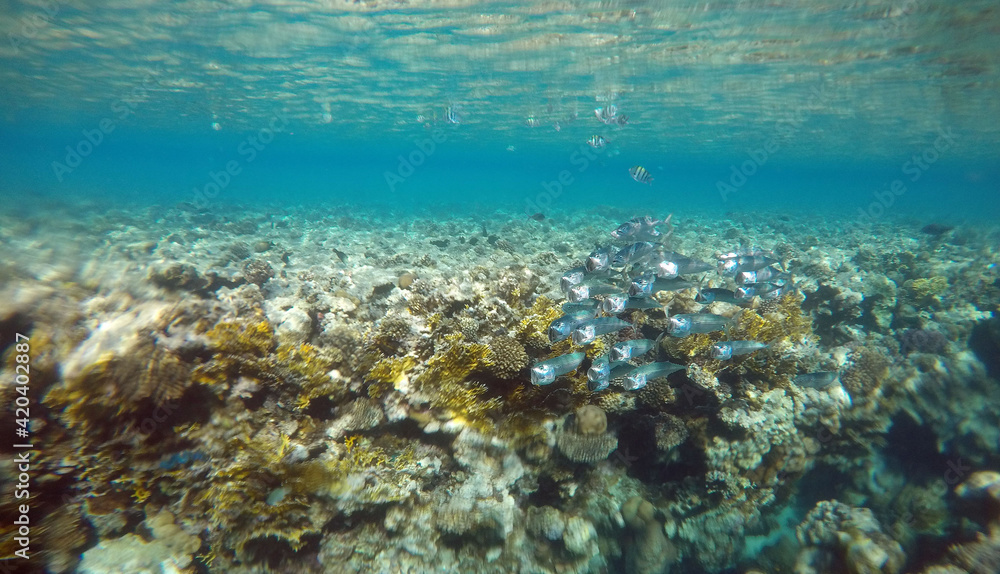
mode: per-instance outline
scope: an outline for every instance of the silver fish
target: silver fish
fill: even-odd
[[[560,288],[564,293],[569,291],[571,287],[580,283],[583,281],[587,274],[587,269],[581,265],[580,267],[576,267],[566,272],[561,276],[560,283]]]
[[[636,264],[649,259],[654,254],[655,248],[655,244],[648,242],[636,242],[625,247],[618,251],[614,257],[612,263],[612,267],[621,268],[631,264]]]
[[[568,300],[572,302],[580,302],[591,298],[597,295],[604,295],[620,291],[619,287],[605,283],[588,281],[571,287],[567,296]]]
[[[723,302],[733,304],[743,304],[747,302],[734,291],[721,288],[708,288],[699,290],[695,297],[695,301],[702,304],[709,304],[715,302]]]
[[[762,255],[746,255],[730,258],[720,259],[718,266],[719,273],[725,275],[731,275],[742,272],[751,271],[756,271],[780,262],[776,259]]]
[[[614,317],[603,317],[588,320],[579,324],[572,330],[571,335],[574,344],[579,345],[592,343],[598,336],[634,326],[632,324]]]
[[[595,312],[588,310],[580,310],[575,312],[567,314],[552,321],[548,328],[548,335],[551,342],[555,343],[569,338],[572,331],[577,325],[595,317]]]
[[[746,301],[753,298],[754,296],[758,296],[765,300],[777,298],[791,290],[791,286],[786,284],[766,283],[757,283],[755,284],[748,284],[739,286],[734,292],[735,298],[740,301]]]
[[[720,360],[728,360],[735,356],[748,354],[768,347],[768,344],[755,341],[727,341],[713,344],[710,349],[710,355],[713,359]]]
[[[617,314],[624,311],[629,300],[629,296],[625,293],[613,293],[605,296],[601,304],[601,310],[609,314]]]
[[[773,252],[756,246],[751,246],[738,249],[737,250],[722,254],[717,257],[720,259],[733,259],[745,256],[757,256],[774,258],[775,256]]]
[[[614,249],[611,245],[593,250],[586,260],[584,267],[587,271],[592,273],[606,270],[610,268],[611,259]]]
[[[610,350],[610,360],[615,362],[626,361],[641,356],[656,347],[656,341],[649,339],[637,339],[615,343]]]
[[[639,276],[633,279],[628,292],[630,297],[640,298],[643,297],[648,297],[660,291],[676,291],[698,286],[697,284],[680,278],[659,278],[653,273],[648,273]]]
[[[664,252],[659,254],[660,260],[656,265],[656,273],[659,277],[666,278],[671,278],[686,274],[701,273],[712,269],[712,265],[679,254],[674,252]]]
[[[685,370],[687,366],[666,362],[653,362],[638,367],[626,376],[623,385],[626,390],[631,391],[640,389],[646,386],[648,381],[664,377],[678,371]]]
[[[778,279],[787,279],[789,275],[773,267],[766,267],[762,269],[754,271],[746,271],[737,273],[735,277],[736,283],[740,285],[753,284],[764,282],[771,282]]]
[[[587,373],[588,383],[588,389],[592,392],[598,392],[608,388],[610,380],[610,362],[607,354],[598,357],[593,361]]]
[[[532,384],[541,386],[551,384],[559,376],[575,370],[585,358],[585,353],[581,352],[563,355],[537,363],[531,368],[531,380]]]
[[[591,311],[591,317],[596,316],[598,311],[601,307],[601,302],[594,299],[588,299],[578,302],[566,302],[560,307],[565,314],[572,314],[578,311]]]
[[[672,316],[668,319],[667,331],[669,335],[680,338],[693,334],[697,334],[723,330],[729,324],[731,320],[726,317],[718,315],[703,313],[695,314],[680,314]]]
[[[658,226],[665,225],[669,226],[673,214],[669,214],[664,220],[657,220],[649,216],[635,217],[617,227],[611,234],[616,239],[638,238],[647,239],[654,239],[658,238],[663,234],[657,228]]]

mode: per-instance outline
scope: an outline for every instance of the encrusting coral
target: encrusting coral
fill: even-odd
[[[597,406],[589,405],[577,409],[571,421],[564,421],[561,429],[556,435],[556,443],[561,453],[569,459],[575,462],[592,463],[607,459],[611,452],[617,448],[619,440],[612,434],[607,432],[607,417],[603,410]]]

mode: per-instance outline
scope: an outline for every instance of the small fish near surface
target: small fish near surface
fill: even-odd
[[[605,107],[599,107],[594,110],[595,115],[599,121],[605,124],[618,124],[617,120],[618,110],[616,105],[612,104]]]
[[[756,341],[726,341],[713,344],[710,348],[710,355],[713,359],[720,360],[728,360],[735,356],[750,354],[758,350],[768,348],[768,344]]]
[[[602,136],[598,135],[593,135],[586,141],[590,146],[595,149],[601,149],[611,142]]]
[[[448,123],[455,124],[461,124],[463,119],[461,115],[458,111],[455,106],[449,106],[446,110],[445,117]]]
[[[645,184],[652,184],[653,178],[649,172],[642,166],[637,165],[630,168],[629,171],[630,176],[637,182]]]
[[[576,370],[585,357],[585,353],[580,352],[564,355],[536,363],[531,369],[531,383],[539,386],[551,384],[557,377],[570,372]]]

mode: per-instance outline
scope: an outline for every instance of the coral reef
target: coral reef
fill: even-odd
[[[571,418],[563,422],[562,427],[557,433],[556,442],[560,452],[570,460],[575,462],[592,463],[606,459],[618,446],[617,438],[612,434],[607,432],[607,420],[605,412],[598,406],[589,405],[579,408]]]
[[[878,246],[855,224],[732,215],[731,222],[693,215],[675,226],[667,247],[707,262],[729,246],[704,240],[712,236],[772,246],[794,282],[783,297],[701,304],[694,288],[658,293],[647,306],[620,314],[632,326],[584,345],[549,341],[548,324],[564,314],[560,277],[634,214],[613,208],[544,219],[462,217],[386,223],[382,213],[332,215],[284,208],[264,217],[234,210],[231,216],[164,207],[163,226],[138,225],[124,215],[107,214],[106,240],[83,269],[57,261],[37,277],[12,267],[0,280],[0,332],[22,332],[32,339],[32,437],[38,447],[37,507],[46,527],[38,539],[49,571],[368,572],[484,571],[489,572],[897,572],[995,571],[997,551],[995,450],[1000,438],[1000,401],[995,392],[996,254],[975,235],[956,243],[897,233],[888,222]],[[687,368],[630,393],[617,381],[598,393],[588,391],[586,369],[618,341],[656,338],[677,313],[711,313],[731,320],[726,329],[682,338],[666,337],[633,364],[668,360]],[[530,385],[528,366],[576,351],[586,355],[580,368],[543,387]],[[768,347],[724,361],[711,357],[711,345],[729,340],[762,342]],[[819,388],[795,383],[797,375],[828,372],[832,382]],[[15,380],[17,351],[3,347],[4,380]],[[11,453],[0,455],[0,483],[15,481]],[[962,473],[955,497],[944,496],[951,470]],[[0,526],[0,548],[13,549],[13,531]],[[3,501],[0,522],[11,525],[16,512]],[[14,405],[15,387],[0,385],[0,396]],[[701,285],[731,289],[712,275]],[[13,260],[26,256],[11,242]]]
[[[640,574],[667,574],[671,563],[676,559],[676,551],[673,545],[665,536],[663,527],[655,515],[655,508],[651,503],[638,497],[632,497],[621,507],[621,515],[632,534],[631,540],[627,543],[626,556],[626,572]]]
[[[797,529],[796,534],[803,547],[796,561],[796,572],[807,572],[845,571],[854,574],[895,574],[902,569],[905,559],[902,547],[883,532],[878,522],[869,509],[852,507],[834,500],[819,502]]]

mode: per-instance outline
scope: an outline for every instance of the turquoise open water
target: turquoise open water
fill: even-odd
[[[526,210],[608,204],[666,209],[826,211],[940,219],[995,218],[1000,128],[998,13],[994,2],[913,0],[838,4],[814,2],[494,2],[236,3],[188,2],[136,5],[109,1],[97,10],[69,3],[4,2],[0,24],[0,127],[0,191],[6,199],[98,197],[112,202],[169,203],[190,200],[233,160],[239,171],[211,201],[236,203],[345,201],[402,206],[503,206]],[[610,104],[629,117],[628,125],[603,125],[593,111]],[[251,158],[239,148],[268,127],[277,127]],[[627,173],[632,165],[644,165],[655,178],[651,187],[635,183]],[[589,160],[586,140],[600,134],[612,142]],[[436,132],[442,141],[425,157],[419,146]],[[421,162],[403,182],[386,182],[409,173],[404,158]],[[887,192],[896,179],[907,185],[904,194]],[[552,188],[564,169],[571,184]],[[450,107],[461,123],[446,121]]]

